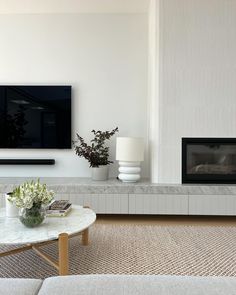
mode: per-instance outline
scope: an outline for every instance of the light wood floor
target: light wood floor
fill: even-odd
[[[98,215],[96,222],[102,224],[135,224],[158,225],[198,225],[205,226],[203,225],[210,226],[208,225],[215,226],[236,226],[236,217],[229,217],[221,216],[223,217],[203,216],[146,216],[140,215],[136,216],[124,215]]]

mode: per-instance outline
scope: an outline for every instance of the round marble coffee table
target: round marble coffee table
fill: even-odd
[[[88,208],[72,205],[72,211],[65,217],[48,217],[41,226],[33,228],[27,228],[20,222],[18,218],[9,218],[5,216],[5,208],[0,209],[0,244],[9,245],[22,245],[20,248],[0,253],[0,257],[11,255],[27,250],[32,249],[39,255],[56,268],[60,275],[67,275],[69,267],[68,256],[68,239],[76,235],[81,234],[82,236],[82,245],[88,245],[89,235],[89,227],[95,222],[96,218],[95,212]],[[58,241],[59,257],[57,261],[46,254],[39,247],[55,242]]]

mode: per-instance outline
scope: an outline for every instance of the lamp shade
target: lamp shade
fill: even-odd
[[[144,143],[142,138],[126,137],[117,137],[116,142],[116,160],[123,161],[135,161],[139,162],[144,160]]]

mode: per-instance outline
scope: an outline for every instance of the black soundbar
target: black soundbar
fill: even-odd
[[[54,165],[55,163],[55,159],[0,159],[0,165]]]

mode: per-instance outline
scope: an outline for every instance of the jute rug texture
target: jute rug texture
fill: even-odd
[[[236,227],[196,226],[180,226],[132,225],[114,225],[96,224],[90,228],[90,246],[82,246],[80,243],[81,236],[70,239],[70,274],[159,274],[213,276],[236,276]],[[57,271],[31,250],[26,252],[6,257],[0,258],[0,277],[12,277],[45,278],[51,276],[57,275]],[[57,243],[43,247],[45,252],[55,258],[57,258]],[[0,246],[0,252],[10,248],[8,246]]]

